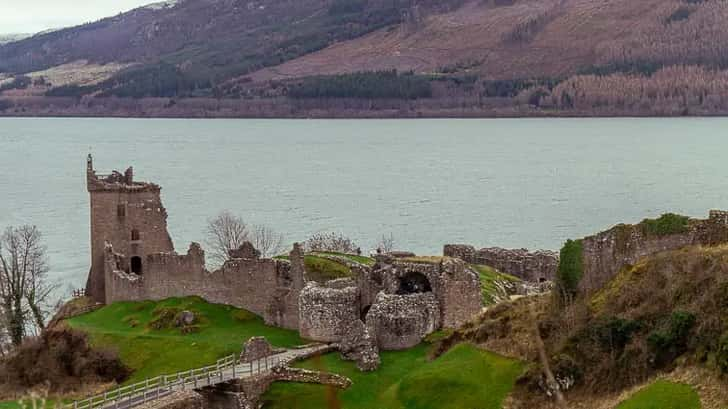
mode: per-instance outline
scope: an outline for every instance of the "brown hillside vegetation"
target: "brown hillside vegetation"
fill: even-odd
[[[31,389],[42,389],[46,393],[54,394],[85,393],[98,385],[122,381],[131,373],[121,362],[115,352],[95,349],[89,346],[87,334],[61,325],[45,332],[39,337],[29,339],[9,356],[0,362],[0,400],[26,396]]]
[[[728,405],[725,394],[710,392],[728,389],[725,378],[728,373],[728,245],[710,248],[692,247],[651,257],[623,270],[617,277],[591,299],[578,301],[564,310],[555,306],[549,297],[526,298],[490,309],[475,321],[457,331],[440,345],[440,353],[458,342],[470,341],[504,354],[533,362],[532,368],[520,381],[516,396],[532,405],[546,398],[543,389],[545,384],[538,364],[532,317],[536,317],[553,369],[563,388],[568,390],[567,396],[577,400],[594,395],[614,395],[644,383],[660,374],[673,372],[675,379],[717,382],[717,386],[703,385],[712,400],[721,400],[716,408]],[[704,369],[709,376],[695,377],[686,375]]]
[[[257,80],[392,68],[422,72],[436,72],[444,67],[461,62],[477,62],[470,70],[490,79],[505,79],[567,76],[594,65],[640,61],[648,61],[668,64],[685,63],[723,63],[728,45],[728,33],[724,29],[728,16],[728,2],[721,0],[688,3],[684,0],[547,0],[481,1],[470,1],[456,11],[426,16],[421,28],[412,33],[401,30],[383,29],[360,38],[336,44],[323,50],[256,73],[252,77]],[[687,17],[675,22],[669,18],[682,9],[689,10]]]

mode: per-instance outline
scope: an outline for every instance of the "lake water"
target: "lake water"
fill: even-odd
[[[587,235],[622,221],[633,222],[669,211],[705,218],[710,208],[728,209],[728,119],[544,119],[482,120],[184,120],[88,119],[0,119],[0,227],[24,223],[37,224],[44,232],[54,276],[75,287],[83,285],[89,264],[89,225],[88,194],[85,189],[85,156],[93,152],[96,169],[103,173],[133,165],[137,179],[153,181],[163,186],[162,197],[169,214],[169,228],[178,251],[185,252],[190,241],[202,241],[205,221],[225,208],[243,216],[248,222],[266,224],[284,233],[289,243],[321,231],[343,231],[365,249],[371,249],[383,233],[393,233],[399,248],[423,254],[441,254],[444,243],[470,243],[474,245],[558,249],[565,239]]]

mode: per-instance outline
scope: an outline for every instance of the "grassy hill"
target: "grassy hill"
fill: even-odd
[[[436,360],[428,361],[427,355],[428,345],[424,344],[406,351],[392,351],[382,352],[382,365],[376,372],[364,373],[358,371],[353,363],[340,360],[337,354],[330,354],[301,363],[301,367],[338,373],[353,379],[353,385],[345,391],[333,391],[323,386],[286,383],[275,383],[264,397],[268,408],[305,409],[340,407],[351,409],[385,408],[390,409],[433,409],[437,408],[464,409],[500,409],[503,401],[513,387],[517,378],[523,370],[523,364],[464,344],[458,346]]]
[[[240,352],[245,341],[254,336],[265,336],[274,346],[288,347],[305,343],[295,331],[266,326],[260,318],[246,311],[229,306],[208,303],[201,299],[193,298],[168,299],[160,302],[122,302],[113,304],[91,313],[70,319],[68,323],[74,328],[88,332],[92,346],[116,349],[122,361],[134,371],[128,382],[131,383],[161,374],[170,373],[208,365],[227,355]],[[193,311],[199,320],[193,332],[186,334],[171,325],[163,325],[161,329],[155,329],[153,324],[166,314],[172,316],[182,310]]]
[[[664,381],[656,381],[656,382],[639,391],[629,399],[621,403],[616,409],[700,409],[701,407],[699,396],[692,387],[688,385]]]
[[[520,381],[516,395],[534,407],[543,403],[532,392],[539,389],[542,371],[537,359],[538,353],[534,330],[537,323],[552,369],[560,379],[571,379],[573,383],[567,397],[595,399],[639,386],[658,375],[691,368],[700,368],[705,374],[687,379],[689,386],[659,382],[624,402],[623,408],[669,407],[666,402],[688,408],[695,407],[695,396],[690,387],[701,393],[717,384],[716,390],[728,390],[724,377],[728,372],[728,322],[725,318],[728,311],[728,246],[693,247],[657,254],[625,268],[598,293],[564,303],[556,297],[530,297],[494,307],[441,341],[439,351],[447,351],[449,347],[467,341],[506,355],[519,357],[534,364]],[[728,406],[728,394],[712,398],[720,409]],[[654,401],[657,406],[645,406],[648,401]]]

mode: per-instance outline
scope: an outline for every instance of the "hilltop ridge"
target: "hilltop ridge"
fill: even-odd
[[[0,46],[0,90],[6,111],[22,105],[37,113],[56,108],[63,112],[88,113],[90,108],[67,98],[94,97],[100,114],[116,111],[119,115],[160,116],[210,115],[217,116],[456,116],[551,115],[668,115],[727,114],[728,106],[728,35],[723,28],[728,20],[728,3],[718,0],[487,0],[418,1],[414,0],[266,0],[246,2],[230,0],[185,0],[156,3],[96,22],[42,34]],[[173,106],[146,98],[191,99],[199,102]],[[111,96],[129,99],[128,106],[114,108],[107,100]],[[57,98],[53,108],[37,98]],[[70,75],[48,75],[61,70]],[[333,97],[341,101],[334,103],[323,101]]]

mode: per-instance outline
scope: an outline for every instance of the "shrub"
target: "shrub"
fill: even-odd
[[[576,293],[578,286],[583,274],[583,244],[582,240],[567,240],[560,252],[560,260],[557,272],[557,280],[559,289],[564,297],[573,297]]]
[[[342,234],[333,232],[331,233],[318,233],[312,236],[305,241],[303,247],[306,252],[335,252],[347,254],[355,254],[359,253],[359,247],[348,237]]]
[[[11,101],[7,100],[0,100],[0,112],[7,110],[13,107],[14,105]]]
[[[692,13],[691,9],[685,6],[681,6],[667,18],[666,23],[670,24],[671,23],[680,21],[688,19]]]
[[[627,320],[620,318],[612,318],[601,324],[596,327],[596,333],[598,341],[604,349],[613,350],[622,350],[631,341],[633,334],[642,328],[642,323],[638,321]]]
[[[121,382],[129,376],[130,372],[121,362],[115,352],[90,348],[86,334],[80,331],[67,329],[45,331],[40,337],[30,338],[19,347],[7,360],[0,362],[0,373],[14,375],[0,380],[8,386],[25,389],[40,385],[49,388],[51,393],[63,393],[78,387],[96,382]]]
[[[675,214],[673,213],[667,213],[656,219],[645,219],[640,224],[642,227],[644,232],[649,235],[660,236],[682,233],[686,232],[688,229],[689,217]]]
[[[719,343],[716,355],[716,361],[719,368],[723,374],[728,374],[728,330],[721,336]]]
[[[696,321],[695,315],[691,313],[682,311],[675,311],[670,316],[664,329],[654,331],[648,336],[647,341],[655,357],[655,363],[659,366],[665,365],[684,353],[687,348],[688,337]]]
[[[168,329],[175,327],[176,318],[181,311],[181,309],[174,307],[157,307],[153,312],[154,319],[149,322],[148,326],[153,329],[157,330]]]

